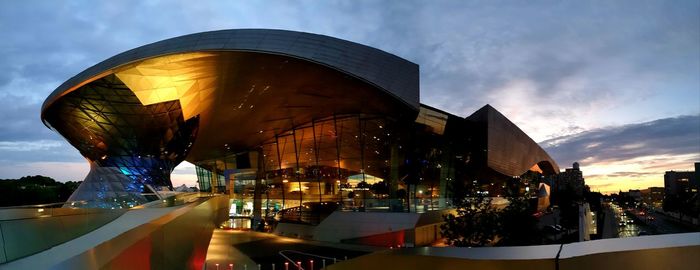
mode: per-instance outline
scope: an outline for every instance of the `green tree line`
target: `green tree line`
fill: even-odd
[[[41,204],[65,202],[81,182],[77,181],[60,182],[48,177],[39,175],[22,177],[18,179],[0,179],[0,207],[27,205]]]

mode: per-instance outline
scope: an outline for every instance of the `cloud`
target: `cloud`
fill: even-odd
[[[696,11],[681,10],[681,6],[654,5],[650,3],[643,5],[621,2],[591,5],[561,2],[544,8],[529,3],[523,6],[516,3],[494,7],[480,5],[469,11],[458,8],[445,12],[444,6],[434,5],[425,11],[439,24],[434,31],[421,31],[416,37],[433,41],[432,50],[417,48],[422,69],[422,102],[465,116],[487,102],[502,112],[537,141],[605,126],[645,121],[666,117],[700,112],[697,102],[700,98],[700,80],[697,75],[700,71],[700,37]],[[438,27],[461,24],[462,28]],[[697,4],[684,3],[697,8]],[[665,37],[664,42],[659,41],[661,36]]]
[[[659,119],[648,122],[602,128],[564,136],[544,141],[540,143],[561,166],[579,162],[587,183],[595,190],[606,192],[616,192],[620,190],[647,188],[653,186],[663,186],[663,172],[671,170],[691,170],[695,161],[700,163],[700,115]]]
[[[659,119],[649,122],[602,128],[542,141],[540,143],[559,164],[570,164],[576,161],[585,161],[589,163],[597,163],[628,160],[634,158],[649,156],[677,156],[691,154],[700,154],[700,115]]]
[[[656,175],[659,173],[647,172],[640,172],[628,171],[624,171],[622,172],[615,172],[610,174],[602,175],[587,175],[587,177],[591,177],[595,178],[600,177],[608,177],[612,178],[619,177],[632,178],[636,178],[643,177],[651,175]]]
[[[62,140],[37,140],[33,141],[0,141],[0,162],[5,162],[6,165],[14,164],[19,166],[24,163],[47,162],[82,162],[86,163],[84,158],[80,155],[78,151],[66,142]],[[0,177],[4,177],[2,174],[4,171],[0,170]]]
[[[37,141],[16,141],[12,142],[4,141],[0,141],[0,151],[22,152],[31,151],[41,151],[52,150],[50,149],[61,147],[62,143],[60,141],[41,140]]]
[[[39,103],[30,101],[29,98],[10,94],[4,94],[0,91],[0,122],[2,126],[0,129],[0,141],[5,141],[53,139],[58,138],[51,131],[44,126],[39,117]]]
[[[91,1],[28,1],[0,1],[0,31],[3,35],[0,54],[0,142],[26,142],[25,146],[63,139],[43,126],[39,119],[40,105],[53,89],[72,76],[107,58],[132,48],[167,38],[202,31],[237,28],[276,28],[324,34],[376,47],[419,64],[421,69],[421,102],[465,117],[488,102],[502,112],[535,140],[570,139],[567,135],[584,134],[651,120],[700,113],[700,49],[700,23],[698,19],[699,1],[654,2],[618,1],[592,4],[587,2],[525,3],[517,1],[480,2],[460,1],[331,1],[297,3],[286,1],[233,1],[192,5],[190,1],[125,1],[101,2]],[[552,150],[556,159],[565,165],[574,160],[585,160],[599,163],[616,156],[621,161],[636,155],[658,154],[683,152],[683,143],[693,145],[691,136],[660,135],[676,142],[640,140],[632,136],[627,142],[618,137],[617,145],[591,139],[576,146],[591,150],[572,149]],[[76,161],[81,159],[77,151],[64,142],[62,146],[44,150],[18,152],[0,150],[0,156],[13,162]],[[663,164],[648,165],[663,170]]]
[[[192,6],[188,1],[60,2],[11,1],[0,4],[0,32],[5,33],[0,51],[0,92],[29,97],[32,102],[39,103],[61,82],[90,66],[122,51],[170,37],[201,31],[232,28],[278,28],[325,34],[373,46],[418,63],[421,67],[422,102],[465,116],[488,103],[499,109],[537,141],[587,129],[700,112],[700,107],[689,102],[699,99],[700,74],[700,29],[697,22],[698,2],[680,2],[670,5],[659,3],[614,2],[595,5],[583,2],[539,3],[502,2],[496,3],[472,3],[461,1],[442,1],[438,3],[415,1],[386,2],[380,1],[327,2],[306,5],[284,1],[262,2],[229,2]],[[663,102],[658,111],[641,108]],[[672,110],[670,104],[686,104]]]
[[[89,171],[89,164],[85,162],[33,162],[17,163],[0,160],[0,171],[2,171],[0,178],[7,179],[15,179],[29,175],[42,175],[51,177],[59,181],[82,181]]]

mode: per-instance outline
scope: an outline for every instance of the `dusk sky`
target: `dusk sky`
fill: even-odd
[[[663,172],[669,170],[693,170],[693,162],[700,162],[700,1],[330,1],[224,1],[220,2],[198,1],[24,1],[0,1],[0,179],[42,174],[62,181],[83,179],[90,168],[82,156],[59,135],[46,128],[40,120],[40,107],[45,98],[64,81],[100,61],[129,49],[164,39],[202,31],[241,28],[272,28],[324,34],[378,48],[420,65],[421,102],[461,116],[467,116],[486,104],[491,104],[543,146],[563,169],[578,161],[590,188],[604,192],[663,185]],[[186,162],[177,168],[173,176],[173,185],[195,185],[194,167]]]

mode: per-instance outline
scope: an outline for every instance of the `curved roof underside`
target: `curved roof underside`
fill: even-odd
[[[367,46],[327,36],[293,31],[261,29],[234,29],[197,33],[173,38],[145,45],[114,56],[91,67],[73,77],[62,84],[47,98],[42,107],[42,112],[61,96],[91,81],[113,73],[112,69],[141,60],[166,55],[193,52],[224,51],[244,51],[283,55],[318,63],[358,78],[386,91],[417,110],[419,102],[419,70],[418,65],[386,52]]]
[[[194,162],[254,148],[284,132],[319,119],[335,115],[348,114],[382,115],[394,118],[414,117],[418,107],[418,65],[371,47],[320,35],[276,30],[226,30],[188,35],[151,44],[125,52],[102,62],[82,72],[58,87],[44,103],[41,118],[50,126],[43,114],[50,108],[62,103],[64,95],[82,89],[88,91],[91,85],[108,76],[132,92],[145,107],[178,100],[185,120],[198,116],[198,135],[186,160]],[[96,123],[104,127],[109,123]]]

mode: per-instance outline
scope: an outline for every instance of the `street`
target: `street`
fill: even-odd
[[[654,211],[647,211],[631,208],[627,212],[635,217],[649,227],[654,234],[666,234],[677,233],[690,232],[695,231],[687,225],[683,225],[673,218]]]
[[[611,208],[615,216],[618,229],[619,237],[631,237],[648,234],[666,234],[681,233],[697,231],[697,230],[688,225],[681,224],[672,217],[670,217],[658,212],[630,207],[624,208],[612,203]]]

